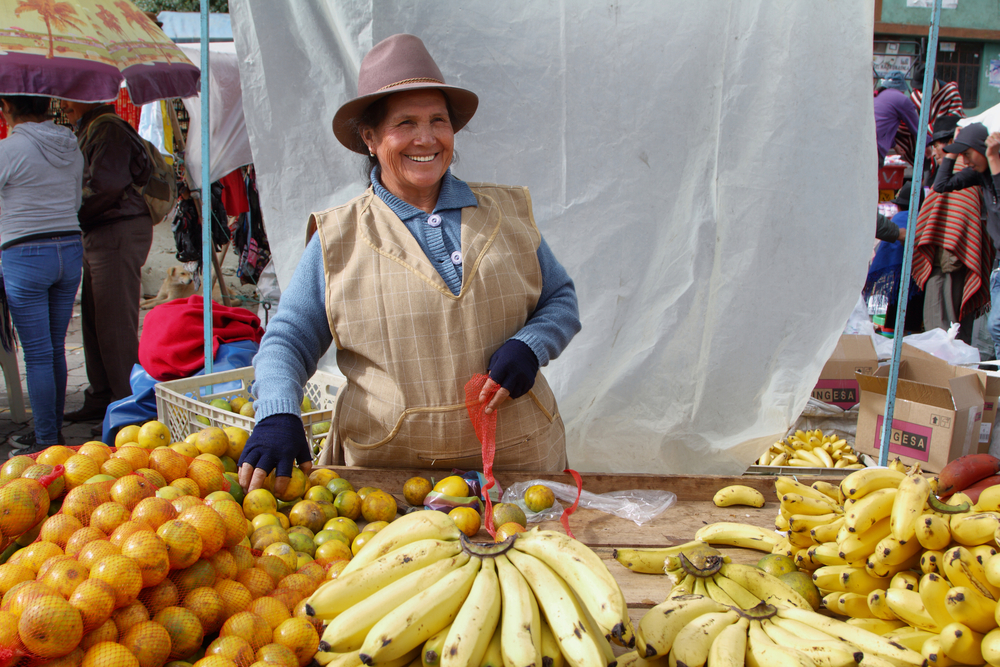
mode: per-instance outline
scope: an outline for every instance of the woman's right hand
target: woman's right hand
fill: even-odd
[[[245,445],[238,464],[240,485],[247,492],[263,487],[267,476],[276,469],[274,490],[276,495],[283,494],[290,480],[293,465],[297,462],[306,474],[310,473],[312,466],[312,459],[301,418],[292,414],[274,414],[263,419],[255,425]]]

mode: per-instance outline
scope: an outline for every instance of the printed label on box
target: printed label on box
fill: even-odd
[[[929,458],[929,446],[932,433],[931,428],[893,418],[893,427],[891,431],[889,451],[894,454],[910,457],[922,461],[927,462]],[[873,446],[876,451],[880,449],[884,415],[877,415],[875,434]]]
[[[830,379],[820,379],[816,384],[811,395],[817,400],[848,410],[859,402],[859,386],[856,380]]]

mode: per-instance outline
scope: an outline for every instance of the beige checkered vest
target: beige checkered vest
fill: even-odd
[[[480,205],[463,209],[461,239],[463,285],[459,294],[454,296],[412,235],[372,189],[347,204],[310,216],[309,234],[318,229],[323,249],[327,311],[340,369],[349,381],[339,400],[333,430],[347,465],[390,467],[482,468],[481,447],[466,411],[464,386],[476,373],[485,373],[491,354],[522,327],[536,306],[543,282],[536,254],[541,237],[533,219],[530,196],[526,188],[469,183]],[[518,399],[506,401],[498,411],[495,468],[511,470],[559,470],[565,467],[565,437],[554,396],[540,372],[531,391]]]

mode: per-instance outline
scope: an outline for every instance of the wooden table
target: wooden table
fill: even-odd
[[[647,609],[664,600],[671,586],[666,576],[634,573],[618,563],[612,556],[615,547],[652,547],[677,545],[693,540],[697,530],[706,524],[724,521],[742,522],[772,529],[779,509],[772,476],[741,476],[608,474],[582,474],[583,488],[594,493],[638,489],[656,489],[674,492],[678,502],[644,525],[596,510],[578,509],[570,518],[570,527],[575,537],[589,546],[600,555],[622,588],[635,623]],[[374,486],[394,495],[401,508],[408,507],[402,497],[402,489],[406,480],[414,476],[440,479],[446,474],[439,470],[383,469],[330,466],[355,487]],[[717,508],[711,500],[718,489],[734,484],[745,485],[760,490],[767,501],[763,508],[739,507]],[[496,479],[503,489],[516,482],[538,479],[573,484],[571,476],[559,473],[497,472]],[[762,552],[736,548],[721,548],[735,562],[754,564],[763,556]],[[819,479],[839,484],[840,478],[818,477],[798,477],[802,483],[809,484]],[[558,520],[537,523],[543,529],[564,530]],[[490,535],[482,528],[476,540],[489,541]]]

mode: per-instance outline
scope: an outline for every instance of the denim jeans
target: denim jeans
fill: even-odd
[[[991,273],[990,282],[991,307],[988,317],[987,323],[988,329],[994,343],[995,358],[1000,361],[1000,267]]]
[[[80,236],[67,236],[31,241],[5,248],[0,256],[6,294],[11,315],[24,354],[29,398],[32,410],[36,439],[39,444],[56,444],[62,427],[67,379],[67,367],[65,355],[65,339],[82,271],[82,241]]]

